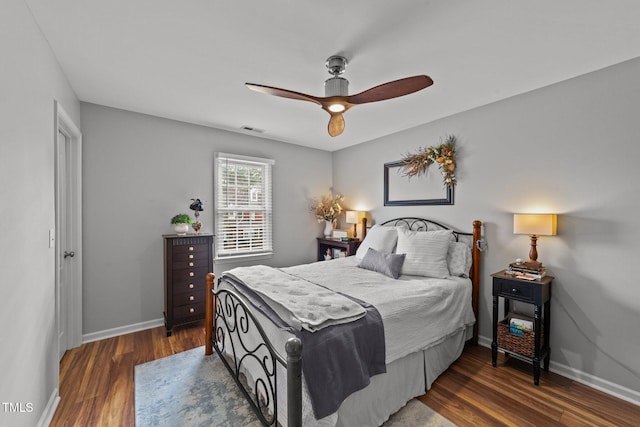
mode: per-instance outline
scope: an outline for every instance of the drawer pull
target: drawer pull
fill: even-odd
[[[511,292],[514,294],[520,293],[519,292],[519,290],[515,288],[512,288]]]
[[[194,296],[192,295],[190,295],[189,298],[190,301],[193,301],[194,300]]]
[[[192,283],[191,283],[187,286],[191,289],[195,288],[194,287],[194,284]]]
[[[189,272],[189,276],[192,277],[194,276],[194,272]]]
[[[189,311],[190,313],[194,313],[195,311],[195,309],[194,308],[190,308]]]
[[[194,247],[193,246],[189,246],[188,249],[189,251],[193,251],[194,249]]]
[[[191,259],[195,258],[194,257],[194,255],[193,254],[189,254],[188,258]]]

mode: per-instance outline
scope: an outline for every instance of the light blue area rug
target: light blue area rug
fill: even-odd
[[[217,355],[204,356],[204,347],[202,347],[139,365],[135,366],[135,418],[137,427],[159,426],[176,427],[216,426],[233,427],[260,427],[260,423]],[[455,425],[420,402],[414,399],[386,422],[383,427],[455,427]]]

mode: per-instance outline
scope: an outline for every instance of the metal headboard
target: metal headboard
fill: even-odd
[[[402,217],[388,220],[380,224],[382,226],[390,226],[406,228],[410,230],[419,231],[453,230],[451,231],[456,240],[459,241],[460,236],[468,236],[473,237],[473,233],[463,232],[455,230],[450,227],[428,219],[415,217]]]

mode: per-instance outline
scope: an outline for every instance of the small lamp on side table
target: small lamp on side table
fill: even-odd
[[[551,236],[557,234],[557,214],[514,214],[514,234],[526,234],[530,236],[531,240],[531,246],[528,261],[524,263],[528,268],[538,269],[542,269],[542,263],[537,260],[538,256],[537,249],[537,240],[538,236]]]
[[[346,223],[351,224],[353,224],[353,238],[356,239],[357,237],[357,226],[359,222],[360,216],[360,212],[358,211],[346,211]]]

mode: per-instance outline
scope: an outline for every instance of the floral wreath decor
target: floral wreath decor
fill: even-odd
[[[404,176],[408,176],[410,178],[414,176],[419,176],[426,173],[428,166],[433,163],[438,163],[443,179],[444,186],[450,188],[456,185],[457,180],[455,174],[456,165],[455,148],[456,136],[450,135],[445,138],[443,143],[438,146],[433,146],[426,148],[420,147],[416,154],[406,154],[402,160],[404,172]]]

